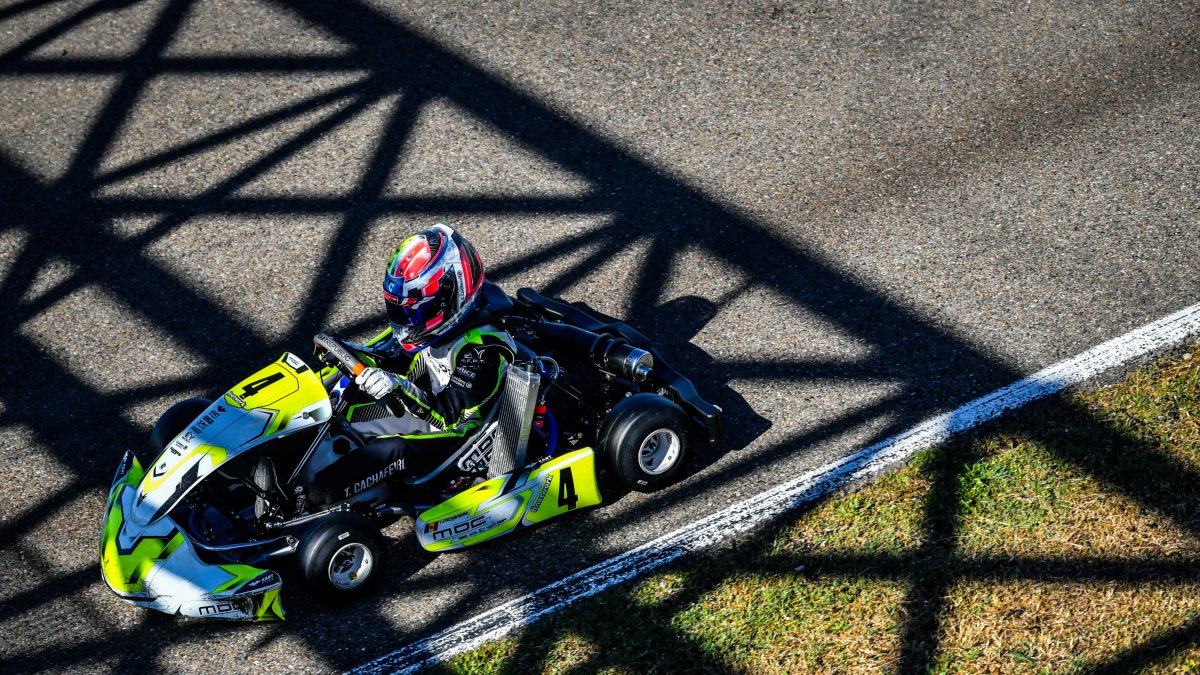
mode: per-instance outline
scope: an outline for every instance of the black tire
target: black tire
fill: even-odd
[[[625,487],[634,491],[648,493],[664,488],[675,481],[687,458],[689,419],[679,406],[665,397],[643,393],[628,397],[616,405],[606,418],[599,435],[600,448],[612,471]]]
[[[150,434],[150,445],[156,457],[164,448],[211,404],[210,400],[199,398],[191,398],[178,402],[161,415]]]
[[[276,473],[273,464],[267,456],[260,456],[255,463],[251,473],[251,479],[257,488],[269,495],[279,504],[284,504],[284,497],[279,485]],[[262,521],[264,517],[269,515],[274,516],[276,511],[268,501],[256,495],[255,500],[254,512],[257,520]]]
[[[386,552],[379,530],[364,517],[350,513],[337,513],[318,520],[302,536],[298,550],[300,568],[310,593],[317,600],[330,605],[342,605],[354,602],[370,595],[382,581],[386,565]]]

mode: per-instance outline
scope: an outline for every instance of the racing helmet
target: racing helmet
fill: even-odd
[[[387,314],[395,338],[404,350],[411,353],[421,350],[452,331],[472,312],[484,279],[483,264],[475,249],[465,238],[444,224],[437,224],[406,239],[393,251],[388,261],[383,286]]]

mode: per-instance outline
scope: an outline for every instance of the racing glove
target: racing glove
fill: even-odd
[[[367,367],[355,377],[356,384],[369,395],[376,399],[380,399],[390,393],[400,385],[403,378],[380,368],[374,367]]]

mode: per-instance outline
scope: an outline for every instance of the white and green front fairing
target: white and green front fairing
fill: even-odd
[[[162,451],[146,471],[130,452],[124,456],[108,497],[100,541],[100,560],[103,580],[115,593],[135,604],[185,616],[255,620],[280,620],[284,615],[279,600],[280,578],[275,572],[244,565],[212,565],[201,560],[187,534],[168,514],[198,483],[222,465],[265,441],[326,421],[332,413],[326,392],[314,372],[297,357],[286,352],[280,359],[238,384],[204,411]]]
[[[553,458],[514,480],[512,474],[502,475],[471,488],[420,514],[416,521],[416,532],[421,545],[429,551],[441,552],[469,547],[511,532],[521,526],[533,525],[576,509],[598,505],[601,501],[596,476],[594,452],[588,447]]]
[[[327,394],[316,374],[298,357],[286,352],[280,359],[247,378],[214,402],[184,430],[170,442],[150,466],[138,486],[135,509],[127,515],[131,521],[141,526],[149,526],[175,507],[190,490],[219,466],[271,438],[295,432],[328,419],[332,413]]]
[[[275,572],[244,565],[210,565],[199,559],[192,543],[169,515],[161,518],[148,527],[139,527],[126,520],[125,514],[133,511],[137,486],[144,476],[144,471],[132,453],[127,453],[118,476],[109,493],[100,543],[100,560],[102,577],[107,585],[122,598],[136,605],[169,613],[195,617],[267,621],[283,620],[284,614],[279,597],[281,579]]]

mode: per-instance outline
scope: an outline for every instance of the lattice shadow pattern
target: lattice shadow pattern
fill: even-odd
[[[891,298],[840,273],[808,251],[578,124],[456,54],[363,3],[302,1],[275,6],[349,47],[317,56],[176,55],[170,47],[195,7],[187,0],[142,3],[102,0],[63,11],[0,55],[0,76],[42,90],[100,80],[96,108],[64,169],[47,179],[11,157],[0,157],[0,198],[7,207],[2,231],[9,243],[0,295],[6,353],[0,427],[23,441],[7,452],[52,468],[53,474],[0,524],[7,592],[0,618],[9,623],[32,620],[51,627],[68,614],[90,626],[68,645],[38,646],[35,639],[9,641],[1,665],[6,672],[101,663],[118,670],[138,670],[207,641],[250,655],[278,639],[298,639],[334,667],[347,667],[495,601],[495,588],[508,594],[533,589],[606,553],[596,542],[657,512],[679,507],[841,435],[869,426],[867,444],[1019,376]],[[379,314],[335,321],[331,313],[353,284],[350,275],[375,225],[455,217],[504,220],[508,225],[478,229],[484,237],[525,237],[549,220],[588,217],[593,224],[509,257],[491,271],[502,284],[549,265],[540,282],[548,294],[565,293],[598,266],[628,250],[643,251],[628,279],[624,316],[662,342],[726,409],[731,446],[748,446],[768,425],[728,386],[731,381],[757,379],[798,388],[813,380],[894,384],[882,398],[792,434],[790,419],[768,420],[784,428],[785,440],[736,457],[702,457],[687,487],[627,507],[611,519],[586,521],[586,534],[565,525],[521,544],[543,560],[532,575],[501,548],[474,553],[469,566],[417,575],[430,559],[404,552],[416,544],[404,539],[392,548],[411,563],[394,573],[388,592],[429,598],[450,587],[456,596],[410,634],[396,628],[381,599],[344,611],[326,611],[289,596],[294,620],[277,627],[252,629],[178,621],[147,613],[115,614],[96,577],[91,542],[111,469],[123,448],[140,447],[146,430],[127,410],[214,388],[287,348],[301,353],[312,333],[333,323],[350,335],[379,324]],[[324,218],[323,245],[306,250],[310,258],[285,270],[307,284],[285,329],[270,335],[170,265],[161,253],[163,242],[204,219],[252,223],[265,219],[294,224]],[[578,176],[588,186],[567,196],[395,195],[388,181],[413,141],[414,129],[428,106],[449,100],[519,146]],[[740,297],[764,288],[871,348],[858,360],[717,358],[688,342]],[[335,82],[184,142],[151,147],[115,163],[107,160],[135,120],[153,125],[171,112],[138,108],[166,78],[207,83],[240,80],[268,89],[279,75]],[[364,166],[349,191],[333,196],[260,193],[248,188],[290,160],[382,109],[363,154]],[[178,375],[151,375],[172,353],[170,345],[145,362],[117,346],[84,342],[85,355],[71,351],[70,336],[104,333],[87,311],[66,314],[66,348],[35,329],[89,290],[100,291],[139,327],[171,338],[201,364]],[[937,646],[939,606],[952,579],[919,577],[912,582],[901,669],[925,670]],[[126,11],[145,12],[148,28],[126,54],[78,58],[46,48],[97,18]],[[709,298],[663,295],[685,251],[698,251],[738,281]],[[191,186],[118,188],[169,166],[212,158],[224,177],[197,192]],[[926,557],[953,555],[954,514],[929,512]],[[1097,576],[1194,578],[1190,571],[1111,566],[1097,560]],[[1118,669],[1160,648],[1195,642],[1197,623],[1112,663]],[[813,560],[861,574],[888,574],[896,560]],[[13,22],[56,5],[52,0],[25,0],[0,9],[0,21]],[[253,145],[250,158],[220,154],[280,128],[282,139]],[[1088,466],[1104,481],[1138,497],[1137,481]],[[948,463],[937,489],[952,490],[962,463]],[[84,543],[63,562],[44,549]],[[48,534],[65,519],[84,534]],[[124,357],[119,363],[102,360],[108,347]],[[1146,505],[1178,516],[1167,504]]]

